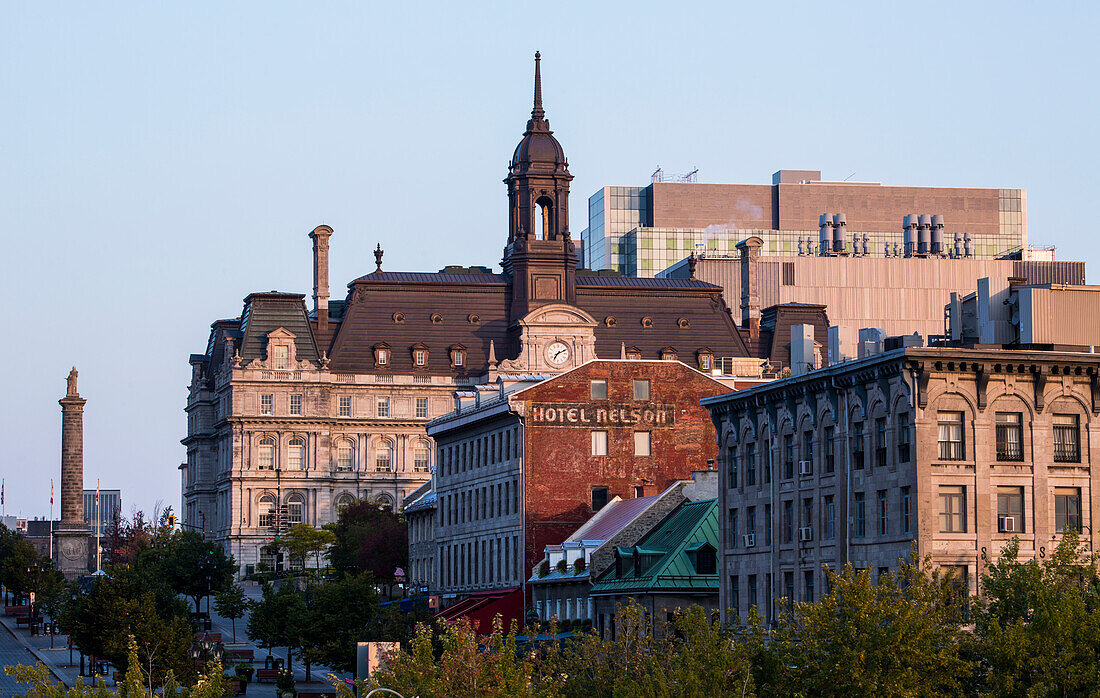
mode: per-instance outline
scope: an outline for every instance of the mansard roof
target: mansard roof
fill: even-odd
[[[465,369],[472,376],[487,371],[490,342],[494,344],[497,359],[513,358],[518,352],[515,333],[509,331],[509,311],[512,289],[509,277],[500,274],[474,273],[372,272],[351,282],[344,313],[329,351],[332,370],[343,372],[390,371],[398,374],[421,370],[429,374],[453,375],[448,349],[457,343],[466,346],[468,353]],[[577,276],[577,306],[596,318],[596,353],[602,358],[620,358],[622,343],[640,348],[643,358],[660,358],[660,349],[670,345],[687,354],[707,346],[718,356],[750,356],[749,352],[722,298],[720,287],[693,279],[655,279],[595,276]],[[393,349],[392,361],[384,368],[375,366],[372,348],[383,341]],[[414,367],[409,348],[420,342],[429,348],[427,367]],[[642,317],[650,318],[651,327],[642,326]]]
[[[279,328],[284,328],[295,336],[296,355],[299,360],[318,361],[320,357],[302,294],[269,292],[251,294],[245,298],[240,324],[241,337],[239,351],[241,358],[246,361],[266,356],[267,334]]]

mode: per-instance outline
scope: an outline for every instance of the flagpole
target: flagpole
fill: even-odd
[[[100,483],[97,477],[97,486],[95,499],[96,517],[96,555],[97,567],[96,571],[99,572],[101,568],[100,532],[102,523],[100,513]]]
[[[51,484],[50,507],[49,513],[50,529],[50,560],[53,561],[53,544],[52,540],[53,528],[53,515],[54,493],[54,481],[51,477]]]

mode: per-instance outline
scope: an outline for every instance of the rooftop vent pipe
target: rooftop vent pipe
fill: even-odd
[[[827,254],[831,251],[832,241],[832,214],[828,213],[824,213],[819,218],[820,250],[823,255]]]
[[[838,213],[833,216],[833,222],[834,228],[833,232],[834,252],[839,254],[844,252],[844,243],[846,228],[846,215],[842,213]]]
[[[931,217],[931,253],[935,255],[940,255],[944,253],[943,242],[944,220],[943,215],[936,214]]]
[[[917,255],[928,255],[930,246],[931,218],[926,214],[921,214],[918,219],[918,227],[917,250]]]
[[[903,220],[903,225],[904,231],[903,235],[904,243],[904,255],[907,257],[913,255],[916,241],[917,234],[916,230],[917,226],[917,216],[914,214],[907,214]]]

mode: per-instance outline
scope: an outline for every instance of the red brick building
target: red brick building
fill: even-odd
[[[746,386],[717,380],[676,361],[636,360],[595,360],[552,378],[531,377],[456,394],[457,410],[430,422],[427,430],[437,443],[436,500],[437,511],[435,535],[438,589],[445,599],[478,591],[522,586],[531,567],[542,559],[545,546],[562,542],[614,496],[625,498],[657,494],[717,457],[716,434],[708,412],[700,406],[700,400]]]

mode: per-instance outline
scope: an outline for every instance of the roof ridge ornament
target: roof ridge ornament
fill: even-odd
[[[380,241],[376,244],[376,248],[373,253],[375,258],[377,268],[375,272],[382,272],[382,260],[384,252],[380,245]]]
[[[540,52],[536,51],[535,56],[534,102],[532,113],[532,119],[536,121],[543,121],[545,114],[542,104],[542,98],[541,75],[540,66],[541,56]]]

